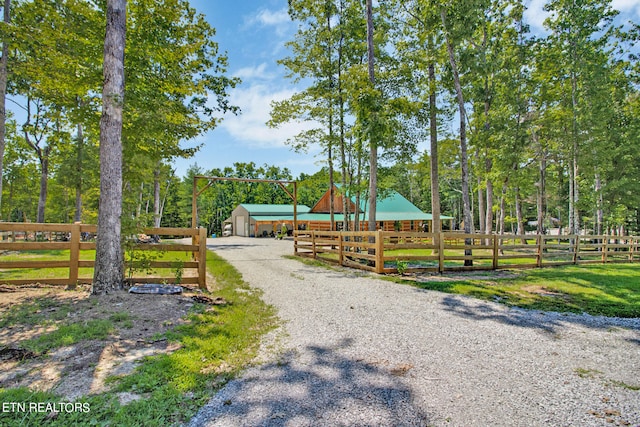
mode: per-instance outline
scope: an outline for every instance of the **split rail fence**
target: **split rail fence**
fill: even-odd
[[[471,270],[487,270],[542,267],[573,264],[631,262],[640,262],[640,237],[619,236],[553,235],[524,235],[466,234],[458,232],[424,233],[377,231],[375,232],[295,231],[294,236],[294,253],[299,256],[319,259],[350,267],[381,273],[414,272],[437,272]]]
[[[21,223],[12,223],[0,222],[0,283],[20,285],[35,283],[43,283],[57,285],[71,285],[92,282],[96,245],[94,237],[98,226],[85,224]],[[133,241],[127,245],[130,260],[125,262],[125,267],[132,273],[124,280],[130,284],[146,283],[197,284],[202,289],[206,289],[206,228],[147,228],[142,231],[149,236],[170,236],[174,238],[191,238],[190,244],[172,243],[140,243]],[[190,252],[193,260],[185,261],[157,260],[164,252]],[[152,277],[145,273],[157,269],[172,269],[179,273],[163,277]],[[68,277],[60,278],[58,273],[49,278],[43,269],[68,269]],[[63,257],[68,250],[69,260],[49,260],[52,250]],[[149,252],[156,253],[147,256]]]

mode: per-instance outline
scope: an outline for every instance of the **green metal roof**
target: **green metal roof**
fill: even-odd
[[[433,219],[432,213],[415,213],[415,214],[403,212],[397,213],[392,212],[390,213],[377,213],[376,217],[376,221],[429,221]],[[330,221],[330,214],[324,213],[302,213],[297,216],[297,221]],[[252,214],[251,218],[256,221],[293,221],[293,215],[267,215],[253,216]],[[344,215],[336,213],[334,216],[334,221],[339,222],[344,221]],[[454,217],[446,216],[441,216],[441,220],[446,220],[451,219]],[[361,221],[367,221],[367,216],[363,218],[361,213],[360,218]],[[354,214],[350,214],[350,221],[354,221]]]
[[[289,215],[293,215],[293,205],[279,204],[240,204],[243,208],[247,210],[251,216],[270,216]],[[309,211],[311,209],[305,205],[297,205],[297,213],[304,213]]]
[[[390,192],[384,192],[389,195],[379,199],[376,208],[376,221],[427,221],[433,219],[433,215],[422,211],[399,193],[393,190]],[[259,204],[241,204],[241,206],[248,211],[253,220],[258,221],[268,221],[293,220],[293,205]],[[298,205],[298,211],[297,219],[300,221],[330,221],[330,214],[326,213],[309,213],[310,209],[307,205]],[[360,221],[368,221],[368,204],[367,200],[361,200],[361,210],[366,213],[360,215]],[[344,215],[336,213],[333,219],[338,222],[344,221]],[[452,216],[441,215],[442,220],[452,219]],[[354,218],[353,212],[349,217],[352,222]]]
[[[430,213],[425,213],[396,191],[391,190],[388,196],[381,198],[379,196],[376,206],[376,221],[412,220],[432,220],[434,216]],[[361,200],[360,204],[360,208],[364,213],[365,218],[368,218],[368,200]],[[453,219],[449,216],[441,215],[441,219]]]

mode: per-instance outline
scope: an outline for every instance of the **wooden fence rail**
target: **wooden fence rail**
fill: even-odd
[[[70,285],[81,283],[91,283],[93,277],[83,277],[80,273],[80,268],[93,269],[96,260],[80,256],[85,251],[91,251],[96,249],[95,236],[98,226],[85,224],[15,223],[0,222],[0,284],[27,284],[37,282],[52,284]],[[127,243],[128,260],[125,266],[132,272],[125,280],[130,283],[166,283],[197,284],[202,289],[206,289],[206,228],[147,228],[142,231],[149,236],[170,236],[174,238],[191,238],[191,244],[171,243],[139,243],[133,239]],[[13,279],[8,277],[17,269],[43,269],[58,268],[68,269],[68,278],[47,278]],[[158,261],[152,256],[138,256],[148,252],[189,252],[194,255],[192,261]],[[152,277],[140,274],[141,270],[154,269],[159,268],[180,270],[180,274],[169,277]],[[69,251],[69,259],[60,261],[43,260],[39,252],[52,250]],[[2,261],[3,255],[7,256],[17,252],[21,259]],[[182,274],[183,269],[193,274]]]
[[[467,270],[491,270],[509,268],[531,268],[557,265],[640,261],[640,237],[623,236],[543,235],[526,235],[466,234],[458,232],[424,233],[378,231],[367,232],[295,231],[294,236],[294,253],[299,256],[317,258],[347,266],[382,273],[411,272],[424,271],[437,272]]]

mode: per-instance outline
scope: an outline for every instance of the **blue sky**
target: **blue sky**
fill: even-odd
[[[277,64],[277,60],[287,56],[285,44],[295,34],[296,26],[287,15],[287,0],[269,0],[263,1],[241,0],[234,1],[222,0],[190,0],[191,6],[204,15],[216,30],[216,39],[221,50],[227,52],[229,60],[228,74],[242,78],[243,83],[231,91],[230,101],[242,109],[240,116],[226,115],[218,128],[195,140],[205,145],[194,158],[175,161],[176,173],[182,177],[187,168],[194,163],[207,170],[232,166],[234,162],[254,162],[259,166],[265,164],[288,168],[296,178],[301,172],[312,173],[320,169],[312,152],[305,154],[296,154],[284,142],[301,131],[304,125],[293,123],[286,125],[279,129],[270,129],[265,124],[269,119],[271,101],[286,99],[296,92],[294,84],[284,77],[285,69]]]
[[[223,168],[237,162],[253,162],[260,166],[266,163],[289,169],[296,179],[301,172],[312,174],[322,168],[316,147],[306,154],[295,153],[284,142],[302,130],[306,124],[292,123],[277,129],[270,129],[265,124],[269,117],[271,101],[286,99],[298,89],[291,80],[284,78],[285,68],[277,64],[277,60],[287,56],[285,43],[293,37],[297,24],[291,21],[287,13],[287,0],[190,0],[191,6],[204,15],[217,32],[215,40],[219,43],[220,50],[228,52],[229,64],[228,74],[242,78],[243,83],[231,91],[230,98],[233,104],[239,106],[243,112],[238,116],[227,115],[219,127],[194,141],[205,145],[193,158],[174,162],[178,176],[183,176],[190,165],[196,164],[207,171],[213,168]],[[640,0],[613,0],[613,7],[621,11],[621,19],[640,22]],[[530,0],[527,16],[533,32],[542,31],[542,23],[546,14],[541,10],[546,0]]]

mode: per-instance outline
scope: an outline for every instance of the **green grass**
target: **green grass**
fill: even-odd
[[[46,279],[52,279],[65,278],[69,277],[69,267],[61,267],[59,268],[24,268],[4,269],[0,271],[0,282],[3,278],[7,280],[14,279],[32,279],[40,281],[46,281]],[[68,262],[70,259],[70,250],[41,250],[39,251],[22,251],[18,254],[14,253],[0,256],[0,261],[64,261]],[[95,259],[95,250],[80,251],[80,260],[87,261],[91,261]],[[91,278],[93,274],[93,268],[79,268],[79,277],[84,278]]]
[[[71,304],[62,304],[57,300],[50,297],[39,297],[30,302],[12,306],[6,311],[0,315],[0,328],[4,328],[10,326],[19,324],[26,325],[35,325],[65,319],[72,310]],[[43,311],[47,311],[46,317]],[[48,309],[54,310],[49,312]]]
[[[114,329],[113,322],[109,320],[100,320],[96,319],[83,323],[74,323],[60,326],[52,332],[45,333],[33,339],[22,341],[21,346],[37,354],[44,353],[50,350],[61,347],[75,344],[81,341],[94,340],[103,340],[107,338]]]
[[[480,299],[499,302],[509,306],[548,311],[583,313],[613,317],[640,318],[640,263],[617,263],[615,264],[587,264],[576,266],[558,266],[524,270],[509,270],[511,274],[506,277],[490,270],[479,272],[468,272],[469,275],[484,277],[465,280],[456,275],[457,279],[446,280],[446,274],[437,281],[419,282],[393,276],[383,276],[385,280],[410,284],[421,288],[472,296]],[[432,249],[409,249],[385,252],[385,256],[392,254],[402,260],[401,256],[432,256]],[[312,265],[328,265],[320,260],[326,256],[331,258],[335,254],[323,254],[316,260],[292,256],[291,258]],[[532,264],[532,259],[511,259],[505,262],[516,264],[521,263]],[[407,261],[410,267],[416,266],[417,261]],[[448,250],[447,254],[460,254],[462,253]],[[491,260],[483,260],[490,265]],[[395,262],[390,262],[391,266],[396,266]],[[432,262],[432,266],[437,266],[437,262]],[[421,261],[426,265],[430,261]]]
[[[0,426],[89,426],[93,425],[118,426],[167,426],[184,424],[202,407],[219,388],[245,368],[256,355],[261,336],[276,325],[275,311],[260,300],[261,293],[244,283],[239,272],[213,253],[208,252],[207,269],[216,279],[215,296],[224,298],[228,303],[212,310],[200,304],[195,304],[188,316],[188,322],[175,328],[165,336],[168,340],[180,343],[181,347],[173,353],[147,357],[132,374],[107,379],[113,390],[103,394],[82,397],[77,402],[90,408],[89,412],[76,411],[69,413],[62,412],[52,419],[47,419],[47,413],[31,412],[22,413],[0,412]],[[54,394],[30,391],[25,388],[13,389],[0,389],[0,402],[60,402],[66,400]],[[81,325],[70,326],[42,341],[34,340],[30,345],[38,349],[47,348],[70,339],[93,339]],[[21,317],[36,322],[34,310],[39,301],[25,308],[17,308],[4,322],[19,322]],[[143,398],[123,406],[117,400],[117,392],[139,393]],[[126,313],[114,313],[104,324],[126,323],[132,320]],[[92,324],[92,331],[103,330]]]
[[[141,277],[148,276],[174,278],[178,275],[182,276],[184,272],[182,266],[184,262],[191,260],[192,253],[172,251],[159,252],[150,250],[138,250],[132,251],[126,250],[125,255],[125,276]],[[46,279],[60,279],[69,277],[69,267],[60,267],[58,268],[17,268],[0,270],[0,280],[23,279],[31,279],[35,281],[46,282]],[[22,251],[18,254],[0,255],[0,261],[69,261],[70,255],[70,250],[41,250],[39,251]],[[133,257],[137,261],[175,261],[175,268],[160,268],[152,269],[139,266],[132,268],[130,261]],[[95,257],[95,250],[84,250],[79,253],[81,261],[93,261]],[[93,268],[80,268],[78,274],[80,278],[89,279],[93,277]]]
[[[468,295],[487,300],[498,301],[506,305],[538,310],[583,313],[616,317],[625,317],[629,318],[640,317],[640,264],[595,264],[591,265],[555,267],[514,272],[515,277],[491,277],[491,273],[485,273],[486,279],[438,281],[419,283],[415,285],[422,288]]]

